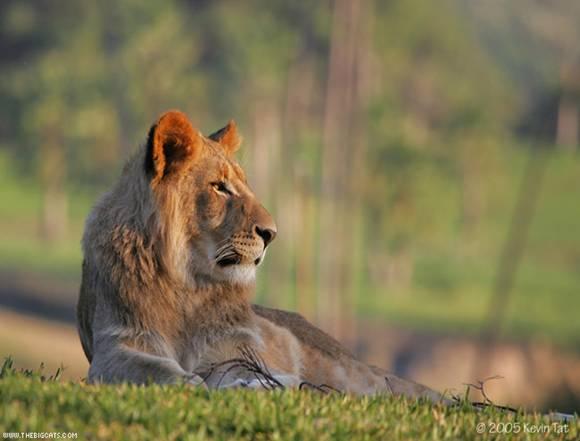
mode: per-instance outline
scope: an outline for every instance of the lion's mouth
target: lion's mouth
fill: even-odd
[[[249,264],[253,263],[255,267],[256,266],[260,265],[264,259],[265,253],[263,249],[259,256],[255,257],[239,252],[232,247],[228,247],[218,252],[214,259],[216,265],[223,268],[236,265],[245,264]]]
[[[240,264],[241,262],[241,256],[240,256],[236,254],[234,255],[230,255],[226,257],[224,257],[220,259],[216,262],[218,266],[223,267]]]

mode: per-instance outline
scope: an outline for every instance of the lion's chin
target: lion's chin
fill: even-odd
[[[240,284],[250,284],[254,283],[256,275],[256,265],[252,264],[239,264],[229,265],[221,268],[220,271],[225,279],[233,283]]]

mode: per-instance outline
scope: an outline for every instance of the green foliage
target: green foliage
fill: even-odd
[[[17,373],[5,362],[0,375],[0,431],[7,432],[35,431],[40,432],[77,432],[79,439],[109,440],[114,439],[138,440],[215,439],[372,440],[377,439],[412,440],[528,440],[535,435],[524,432],[523,427],[546,425],[554,427],[550,421],[538,414],[521,411],[512,414],[489,408],[479,412],[466,404],[453,408],[445,408],[422,402],[383,396],[361,398],[336,394],[326,395],[310,391],[288,390],[269,392],[237,389],[210,392],[185,385],[175,386],[162,386],[154,385],[143,387],[128,385],[104,386],[89,386],[77,383],[46,380],[34,373]],[[477,433],[477,425],[482,423],[486,425],[504,423],[520,425],[520,433],[493,434],[487,428],[482,435]],[[576,420],[566,424],[568,432],[542,434],[543,439],[575,440],[580,432],[580,423]]]

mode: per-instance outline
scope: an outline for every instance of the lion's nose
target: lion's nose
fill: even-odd
[[[256,224],[255,229],[256,234],[262,238],[264,242],[264,248],[266,248],[272,241],[275,238],[277,231],[274,229],[257,225]]]

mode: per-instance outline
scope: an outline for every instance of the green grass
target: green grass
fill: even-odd
[[[229,439],[276,440],[494,440],[536,440],[543,439],[576,440],[580,433],[580,421],[553,424],[539,414],[520,412],[513,414],[489,408],[479,412],[465,404],[455,408],[445,408],[427,403],[384,396],[358,398],[339,394],[325,395],[311,391],[285,390],[268,391],[236,390],[208,391],[183,385],[173,386],[134,386],[130,385],[94,386],[43,378],[39,372],[17,372],[6,363],[0,374],[0,432],[77,432],[79,440],[180,440]],[[534,428],[549,429],[549,433],[529,433]],[[477,433],[478,423],[485,426],[484,434]],[[500,428],[500,433],[490,433],[493,425]],[[568,433],[556,433],[557,427]]]

